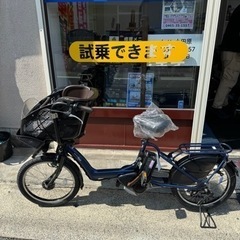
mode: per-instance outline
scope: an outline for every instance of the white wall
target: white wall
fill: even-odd
[[[0,129],[5,128],[18,128],[19,126],[22,107],[25,100],[31,97],[34,97],[40,100],[42,98],[47,94],[46,82],[45,82],[42,56],[36,10],[35,1],[31,0],[0,0]]]

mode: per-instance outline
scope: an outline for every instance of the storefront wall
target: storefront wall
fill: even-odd
[[[51,0],[44,0],[42,4],[42,13],[43,19],[46,24],[46,31],[49,54],[48,60],[51,72],[52,86],[57,88],[72,84],[84,84],[98,88],[101,92],[90,118],[86,129],[87,133],[80,141],[81,145],[91,147],[134,148],[139,145],[139,140],[133,136],[133,123],[132,118],[146,109],[152,100],[159,107],[167,114],[180,129],[167,133],[159,141],[159,145],[168,150],[174,148],[183,142],[195,141],[199,143],[202,139],[202,135],[213,52],[220,4],[221,0],[197,0],[179,1],[178,9],[173,9],[174,1],[165,0],[158,1],[154,0],[144,1],[137,0],[127,1],[71,1],[67,2]],[[112,43],[109,56],[97,55],[97,47],[91,56],[88,46],[104,46]],[[184,45],[179,48],[168,44],[169,40],[173,41],[180,40]],[[154,52],[153,44],[159,47],[158,52]],[[158,59],[153,62],[152,57],[156,57],[154,53],[158,53]],[[177,53],[186,54],[181,59]],[[138,52],[132,48],[138,46]],[[150,45],[142,45],[141,41]],[[138,57],[143,53],[144,58]],[[183,53],[186,46],[187,52]]]
[[[44,75],[44,70],[41,46],[39,36],[36,6],[35,2],[31,0],[1,0],[0,3],[0,65],[0,107],[1,111],[0,124],[0,131],[8,131],[14,135],[19,128],[23,106],[25,101],[30,98],[35,98],[39,100],[48,94],[47,84],[48,77]]]

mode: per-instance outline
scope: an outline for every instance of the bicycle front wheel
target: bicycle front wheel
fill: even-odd
[[[207,185],[203,189],[192,191],[194,190],[180,189],[172,189],[173,194],[174,194],[181,204],[182,204],[188,209],[194,211],[199,211],[199,207],[205,208],[207,209],[215,207],[221,204],[227,200],[231,195],[235,189],[236,181],[236,176],[232,168],[227,165],[224,168],[220,169],[216,174],[212,176]],[[206,177],[206,179],[211,176],[214,170],[214,168]]]
[[[58,165],[55,161],[50,158],[44,159],[40,157],[39,158],[33,159],[25,163],[20,169],[18,173],[17,179],[18,187],[20,191],[26,198],[32,202],[41,206],[52,207],[63,205],[72,200],[79,190],[80,186],[82,186],[78,173],[74,166],[74,164],[68,161],[65,161],[61,172],[55,181],[51,185],[47,184],[49,180],[54,173]]]

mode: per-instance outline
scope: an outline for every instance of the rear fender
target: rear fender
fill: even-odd
[[[215,164],[217,164],[220,160],[221,162],[221,156],[217,155],[202,154],[200,155],[196,155],[186,156],[177,162],[178,166],[191,175],[197,179],[200,179],[206,177],[213,168]],[[192,184],[195,182],[194,181],[173,167],[170,171],[170,179],[171,183],[182,184]]]
[[[233,171],[236,175],[237,176],[239,176],[239,173],[236,165],[232,160],[227,163],[227,164]]]

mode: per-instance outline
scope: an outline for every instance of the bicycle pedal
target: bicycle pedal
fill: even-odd
[[[131,189],[124,186],[124,190],[128,193],[134,196],[137,196],[136,192],[135,192]]]

